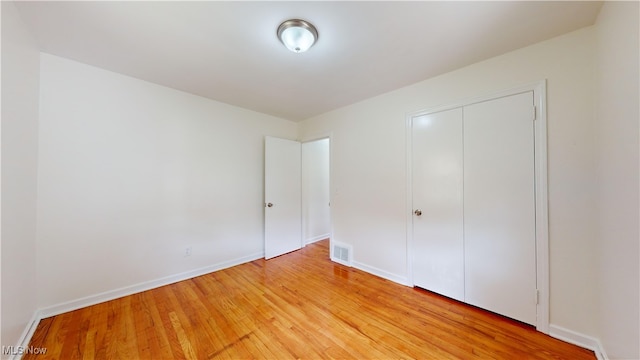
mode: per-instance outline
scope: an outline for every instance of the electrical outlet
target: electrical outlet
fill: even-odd
[[[186,247],[184,252],[184,256],[186,257],[191,256],[192,252],[192,247],[190,246],[188,247]]]

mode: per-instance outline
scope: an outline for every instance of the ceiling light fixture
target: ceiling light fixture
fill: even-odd
[[[310,23],[304,20],[296,19],[290,19],[280,24],[277,30],[277,35],[281,42],[291,51],[298,53],[305,52],[314,45],[318,38],[318,33],[315,27]]]

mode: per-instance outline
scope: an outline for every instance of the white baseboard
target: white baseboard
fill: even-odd
[[[264,253],[261,252],[201,268],[161,278],[136,284],[73,300],[40,309],[42,318],[53,316],[111,300],[167,285],[231,267],[259,259],[264,257]]]
[[[25,328],[19,339],[18,344],[14,349],[27,349],[28,345],[41,319],[43,318],[40,311],[36,310]],[[22,354],[16,353],[14,354],[10,354],[8,358],[10,360],[18,360],[22,358]]]
[[[390,273],[386,271],[373,267],[354,261],[353,260],[352,266],[358,269],[379,277],[389,280],[402,285],[409,286],[413,286],[409,282],[407,277],[405,277]]]
[[[582,347],[593,351],[598,360],[609,360],[599,339],[586,335],[552,324],[549,325],[549,335],[557,339]]]
[[[109,291],[66,302],[36,310],[22,334],[16,348],[26,348],[30,341],[41,319],[111,300],[174,283],[263,258],[265,253],[257,253],[251,255],[193,270]],[[609,360],[602,345],[598,339],[550,323],[549,330],[549,335],[560,340],[594,351],[598,360]],[[377,268],[353,261],[352,266],[360,270],[405,286],[412,286],[409,282],[407,277],[400,276]],[[9,360],[19,360],[21,355],[11,355]],[[315,241],[327,238],[323,237]]]
[[[555,338],[584,348],[593,351],[598,360],[608,360],[606,353],[599,339],[570,330],[556,325],[550,324],[549,327],[549,335]],[[413,286],[408,280],[408,278],[400,276],[360,263],[353,261],[352,266],[358,269],[379,277],[407,286]]]
[[[41,319],[53,316],[122,297],[189,279],[259,259],[264,258],[264,251],[232,260],[177,274],[112,290],[43,308],[36,311],[24,331],[16,348],[26,348],[28,345]],[[8,359],[13,360],[19,360],[21,355],[13,355]]]
[[[96,304],[126,296],[189,279],[259,259],[264,258],[264,253],[262,252],[231,260],[178,274],[165,277],[132,285],[113,290],[50,306],[36,310],[30,321],[27,325],[21,336],[16,349],[26,349],[39,323],[42,319]],[[22,356],[18,354],[13,354],[7,359],[12,360],[19,360]]]
[[[306,239],[305,242],[306,245],[322,240],[328,239],[330,236],[330,234],[328,233],[326,234],[320,235]]]

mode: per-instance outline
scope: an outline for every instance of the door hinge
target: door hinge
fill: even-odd
[[[539,299],[540,291],[537,289],[536,288],[535,297],[536,305],[540,304],[539,303]]]
[[[534,106],[532,106],[532,121],[535,121],[537,118],[537,108],[534,104]]]

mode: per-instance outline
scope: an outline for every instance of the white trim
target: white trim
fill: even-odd
[[[332,132],[324,132],[320,133],[308,136],[302,137],[300,141],[302,143],[312,142],[314,141],[326,139],[331,139],[333,134]]]
[[[50,306],[36,310],[24,330],[18,342],[17,348],[26,348],[28,345],[38,325],[42,319],[111,300],[167,285],[200,276],[217,271],[256,260],[264,258],[264,251],[232,260],[177,274],[116,289]],[[19,360],[23,356],[15,354],[8,357],[9,360]]]
[[[122,297],[145,291],[196,277],[252,261],[259,259],[264,258],[264,251],[232,260],[177,274],[116,289],[96,294],[46,307],[39,310],[41,318],[53,316]]]
[[[549,324],[549,335],[557,339],[579,346],[594,352],[598,360],[609,360],[599,339],[573,331],[554,324]]]
[[[400,276],[368,265],[354,261],[353,260],[352,266],[357,269],[361,270],[368,273],[382,278],[405,286],[412,286],[407,277]]]
[[[32,337],[36,330],[40,320],[44,318],[41,311],[37,309],[34,313],[22,333],[19,339],[18,344],[16,347],[18,349],[22,348],[23,349],[27,348]],[[7,358],[10,360],[18,360],[22,358],[22,354],[12,354]]]
[[[324,234],[309,238],[308,237],[305,241],[305,245],[306,245],[322,240],[329,238],[330,238],[330,233],[326,233],[328,234]]]
[[[40,321],[45,318],[99,303],[166,285],[199,276],[233,266],[263,258],[264,254],[260,253],[211,266],[152,281],[146,282],[112,291],[99,294],[41,309],[36,310],[25,328],[16,347],[27,347]],[[600,341],[596,338],[588,336],[556,325],[550,324],[549,336],[593,351],[598,360],[609,360]],[[353,262],[353,267],[379,277],[407,286],[412,286],[408,279],[358,262]],[[21,355],[11,355],[8,360],[21,360]]]
[[[407,283],[411,286],[415,286],[413,278],[413,207],[413,194],[412,190],[413,186],[412,177],[413,176],[412,167],[413,160],[412,155],[412,118],[416,116],[415,114],[408,114],[405,121],[406,131],[406,174],[406,209],[405,213],[406,221],[406,246],[407,252],[406,256],[407,268]]]
[[[549,333],[549,305],[550,301],[549,280],[549,243],[548,220],[548,212],[547,141],[547,121],[546,98],[546,79],[533,86],[536,117],[534,123],[534,131],[535,143],[534,147],[535,167],[535,212],[536,219],[535,223],[536,229],[536,285],[539,292],[539,302],[537,306],[537,318],[536,329],[541,332]]]
[[[406,114],[410,125],[410,118],[425,115],[452,109],[471,105],[496,99],[526,92],[539,90],[540,85],[546,88],[546,80],[542,80],[538,81],[532,82],[518,86],[478,96],[471,97],[431,107],[409,112]]]
[[[534,130],[535,142],[534,147],[535,165],[536,242],[536,286],[539,293],[539,302],[536,309],[537,316],[536,323],[536,329],[543,333],[549,333],[549,250],[548,227],[548,194],[547,171],[547,127],[546,104],[546,80],[539,81],[481,96],[466,99],[406,114],[406,153],[407,195],[406,199],[407,253],[407,284],[413,284],[413,247],[412,160],[412,118],[442,111],[466,106],[507,96],[533,91],[536,108],[536,118],[534,122]]]

